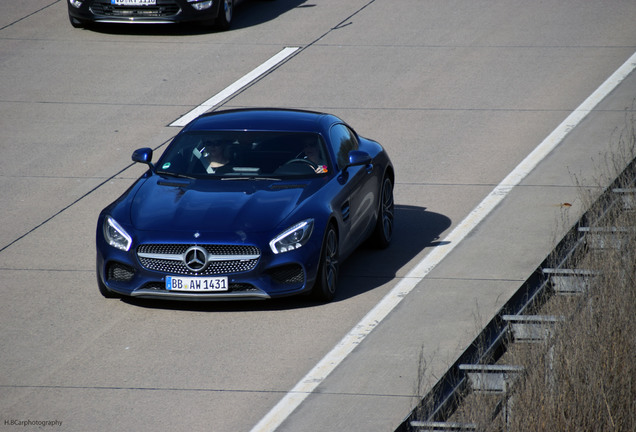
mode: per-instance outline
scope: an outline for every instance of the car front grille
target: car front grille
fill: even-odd
[[[158,0],[157,5],[147,6],[123,6],[111,4],[110,0],[98,0],[93,2],[90,8],[92,13],[96,15],[118,17],[167,17],[176,15],[180,12],[180,8],[178,4],[172,0]]]
[[[255,268],[260,258],[260,250],[254,246],[230,245],[198,245],[206,251],[208,258],[207,263],[201,271],[194,271],[187,267],[185,257],[189,249],[195,246],[190,244],[146,244],[138,246],[137,255],[142,266],[147,269],[168,274],[196,276],[227,275],[250,271]]]

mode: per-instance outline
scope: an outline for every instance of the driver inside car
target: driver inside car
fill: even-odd
[[[227,143],[220,139],[213,140],[207,140],[203,142],[203,147],[200,149],[195,148],[193,152],[198,159],[200,160],[208,174],[214,174],[221,168],[227,165],[230,161],[228,156],[226,155]]]
[[[306,138],[304,142],[303,147],[304,158],[312,163],[315,167],[314,169],[316,173],[327,173],[327,166],[322,154],[321,149],[319,143],[317,139],[312,137],[313,138]]]

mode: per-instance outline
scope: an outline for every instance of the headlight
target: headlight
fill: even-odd
[[[132,244],[132,239],[128,233],[111,217],[107,216],[104,221],[103,228],[104,236],[108,244],[116,248],[124,251],[128,251]]]
[[[298,249],[308,242],[313,230],[314,220],[312,219],[308,219],[291,227],[272,240],[269,244],[272,251],[276,254]]]
[[[70,0],[70,3],[73,7],[78,8],[82,6],[83,0]]]
[[[211,7],[213,3],[213,1],[208,1],[192,0],[188,0],[189,4],[190,2],[194,8],[198,10],[202,10],[207,9]]]

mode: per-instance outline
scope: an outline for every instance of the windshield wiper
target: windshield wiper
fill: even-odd
[[[245,176],[231,176],[229,177],[221,177],[221,180],[230,180],[228,181],[237,180],[257,180],[262,181],[260,180],[273,181],[282,181],[282,178],[267,177]]]
[[[193,180],[196,178],[185,174],[179,173],[175,173],[164,171],[156,171],[157,174],[161,175],[165,175],[170,177],[183,178]]]

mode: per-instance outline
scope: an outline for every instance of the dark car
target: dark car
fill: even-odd
[[[241,0],[67,0],[70,23],[75,27],[82,27],[90,23],[150,23],[157,24],[189,22],[196,22],[213,25],[223,30],[228,29],[232,21],[234,6],[241,2]]]
[[[96,235],[97,255],[97,279],[100,291],[106,298],[121,295],[140,297],[191,300],[236,299],[264,299],[310,292],[323,301],[330,301],[335,296],[340,263],[366,240],[384,249],[391,241],[394,219],[394,167],[380,143],[361,137],[343,121],[332,115],[307,111],[272,109],[244,109],[216,112],[198,117],[179,132],[155,164],[151,163],[153,151],[148,148],[135,150],[132,161],[148,164],[149,168],[122,196],[103,210],[99,216]]]

